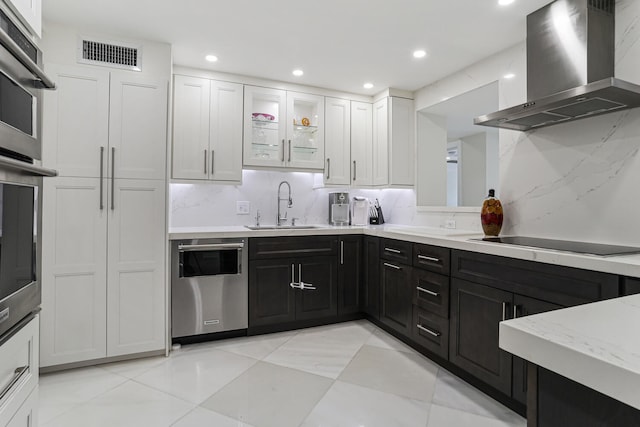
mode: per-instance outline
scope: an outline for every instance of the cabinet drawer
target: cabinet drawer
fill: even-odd
[[[449,314],[449,277],[434,273],[417,269],[413,269],[412,285],[413,299],[413,304],[443,317],[448,318]]]
[[[414,305],[413,310],[412,339],[417,343],[445,359],[448,359],[449,337],[449,322],[447,319]]]
[[[38,383],[38,316],[36,316],[0,346],[0,395],[3,395],[0,401],[0,426],[6,426]]]
[[[572,306],[615,297],[619,296],[619,279],[616,275],[549,264],[471,252],[453,250],[451,262],[451,276],[477,283],[535,298],[565,306]]]
[[[411,265],[412,249],[413,243],[390,239],[381,239],[380,250],[380,258],[383,259],[397,262],[408,265]]]
[[[416,267],[442,274],[449,275],[450,267],[450,249],[442,247],[420,244],[414,244],[413,249],[413,265]]]
[[[249,238],[249,259],[285,258],[293,256],[297,257],[308,256],[316,256],[337,255],[338,241],[337,236],[299,236],[295,237],[275,237]]]

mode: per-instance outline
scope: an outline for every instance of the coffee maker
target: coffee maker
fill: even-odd
[[[334,192],[329,194],[329,225],[340,226],[349,225],[350,221],[350,206],[349,193],[345,192]]]

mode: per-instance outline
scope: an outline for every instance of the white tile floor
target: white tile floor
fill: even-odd
[[[206,427],[389,427],[393,426],[420,427],[525,427],[524,419],[455,377],[383,331],[365,320],[284,333],[242,338],[185,346],[168,358],[158,357],[98,366],[45,375],[40,379],[40,427],[147,426]]]

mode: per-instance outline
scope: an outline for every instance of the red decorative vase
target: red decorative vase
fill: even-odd
[[[488,197],[484,200],[481,211],[481,222],[483,230],[486,236],[498,236],[501,230],[503,219],[503,209],[500,200],[495,197],[495,190],[490,188]]]

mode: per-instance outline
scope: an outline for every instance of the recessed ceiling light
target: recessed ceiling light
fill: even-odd
[[[210,62],[214,62],[218,61],[218,57],[210,54],[205,56],[205,59]]]
[[[503,76],[506,79],[511,79],[515,77],[515,74],[511,73],[508,73]]]
[[[498,0],[498,4],[502,6],[505,6],[510,4],[514,2],[516,0]]]
[[[294,76],[298,76],[298,77],[303,75],[304,74],[303,70],[299,69],[294,69],[292,73]]]
[[[413,52],[414,59],[415,58],[422,58],[426,56],[426,51],[424,50],[417,50]]]
[[[369,89],[373,88],[374,85],[371,83],[364,83],[363,86],[365,89]]]

